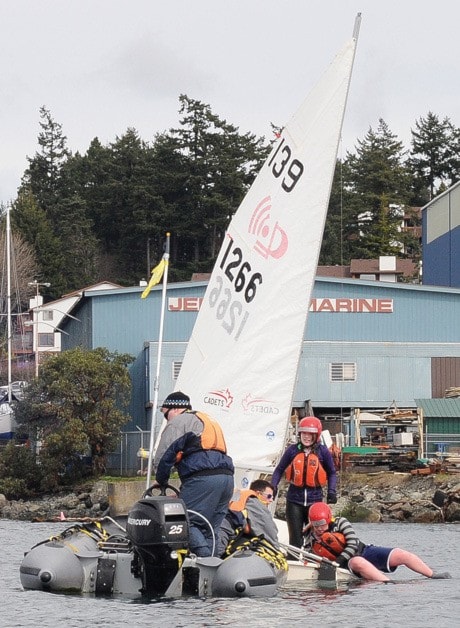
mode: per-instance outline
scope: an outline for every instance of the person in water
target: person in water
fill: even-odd
[[[327,503],[337,503],[336,487],[337,479],[335,466],[331,453],[327,447],[320,443],[322,428],[321,422],[315,417],[310,416],[300,420],[297,430],[298,434],[298,442],[287,448],[274,471],[272,478],[272,483],[276,490],[284,472],[289,483],[286,499],[286,519],[289,536],[289,544],[298,548],[302,547],[302,532],[304,527],[308,522],[308,510],[312,503],[323,501],[323,487],[327,486]]]
[[[341,567],[348,568],[351,573],[364,579],[383,582],[389,581],[388,573],[392,573],[400,566],[405,566],[413,571],[429,578],[438,579],[451,577],[449,573],[434,572],[422,559],[415,554],[400,548],[391,548],[364,544],[357,536],[350,522],[344,517],[333,517],[330,507],[324,503],[317,503],[312,505],[309,511],[309,524],[305,530],[304,543],[304,549],[335,562]]]
[[[258,479],[251,483],[249,489],[236,489],[230,502],[227,514],[222,523],[219,534],[218,555],[223,556],[231,541],[236,539],[241,540],[250,539],[256,536],[262,537],[272,545],[275,549],[279,549],[278,534],[277,527],[268,507],[274,498],[274,490],[272,484],[266,480]]]
[[[179,391],[170,394],[164,401],[161,408],[167,422],[159,443],[153,463],[155,473],[156,485],[165,486],[169,479],[172,467],[176,466],[181,482],[180,495],[189,511],[190,530],[189,535],[190,550],[198,556],[204,557],[216,554],[216,543],[221,523],[227,512],[229,502],[233,493],[234,483],[234,467],[232,459],[228,456],[224,436],[220,425],[205,413],[192,411],[189,397]]]

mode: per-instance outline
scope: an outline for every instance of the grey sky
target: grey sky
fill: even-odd
[[[284,124],[351,34],[356,14],[362,11],[362,23],[344,129],[342,154],[382,118],[407,146],[416,120],[431,111],[460,127],[460,99],[457,93],[460,51],[459,23],[460,5],[456,0],[385,0],[147,0],[0,0],[1,97],[0,102],[0,203],[14,198],[29,157],[36,153],[40,106],[45,105],[63,128],[70,150],[85,152],[94,136],[107,144],[133,126],[147,142],[157,133],[178,126],[178,97],[182,93],[210,105],[215,113],[241,129],[270,137],[270,123]]]

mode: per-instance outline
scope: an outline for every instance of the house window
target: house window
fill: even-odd
[[[172,376],[174,381],[177,380],[182,365],[182,361],[173,361],[172,366]]]
[[[42,310],[42,315],[43,321],[52,321],[53,319],[53,310]]]
[[[352,382],[356,381],[356,363],[330,363],[330,381],[335,382]]]
[[[52,333],[39,333],[38,336],[38,346],[41,347],[54,347],[54,334]]]

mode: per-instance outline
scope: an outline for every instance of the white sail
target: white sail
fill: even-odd
[[[322,78],[286,126],[230,224],[217,260],[183,361],[176,388],[190,395],[194,409],[207,412],[223,426],[230,454],[238,468],[272,468],[283,449],[290,419],[292,399],[308,309],[315,277],[355,51],[360,18],[358,15],[353,36],[338,55]]]

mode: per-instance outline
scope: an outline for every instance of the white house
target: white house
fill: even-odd
[[[37,282],[37,291],[35,296],[29,300],[30,314],[30,319],[29,324],[32,328],[32,346],[35,359],[35,374],[38,375],[38,369],[43,357],[43,353],[56,353],[61,351],[61,334],[64,333],[60,328],[61,322],[68,316],[75,318],[69,313],[81,298],[84,292],[95,290],[101,290],[118,288],[122,287],[117,284],[107,281],[103,281],[76,291],[69,293],[54,301],[43,304],[43,297],[39,293],[39,285]]]

